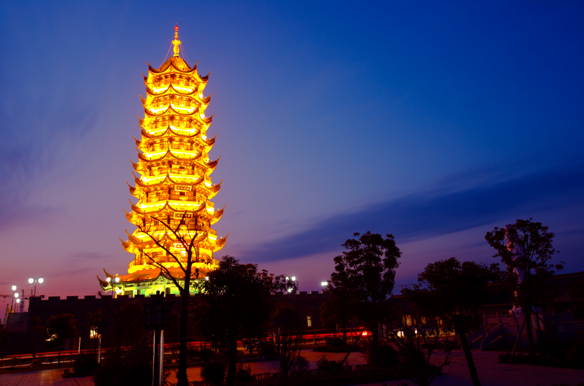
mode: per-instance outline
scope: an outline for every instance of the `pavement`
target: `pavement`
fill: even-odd
[[[482,386],[551,386],[565,383],[569,386],[577,386],[584,381],[584,370],[564,369],[540,366],[518,365],[511,365],[498,363],[498,352],[486,352],[474,351],[473,356]],[[63,369],[10,374],[0,374],[0,386],[43,386],[48,385],[67,386],[94,386],[91,377],[73,378],[63,379],[61,376]],[[444,368],[445,375],[437,376],[431,386],[472,386],[464,354],[457,350],[450,355],[451,364]],[[255,362],[249,364],[254,374],[272,372],[277,372],[277,362]],[[316,368],[316,363],[322,354],[313,352],[309,350],[303,350],[302,355],[310,362],[310,368]],[[414,385],[411,381],[402,380],[385,382],[371,383],[368,386],[393,386]],[[360,353],[352,353],[349,357],[347,363],[352,366],[366,362]],[[188,376],[191,381],[200,379],[200,367],[188,368]],[[327,359],[342,360],[346,354],[340,353],[327,354]],[[168,381],[177,382],[173,373]]]

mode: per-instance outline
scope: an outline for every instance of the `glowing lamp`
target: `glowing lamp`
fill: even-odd
[[[294,290],[292,288],[288,288],[287,291],[289,293],[290,293]]]
[[[38,281],[41,285],[44,281],[44,279],[43,278],[39,278]]]
[[[362,336],[367,336],[368,334],[368,332],[367,331],[363,331],[362,334]]]
[[[119,277],[115,277],[115,282],[118,283],[120,282],[120,278]]]
[[[28,281],[29,284],[33,284],[34,283],[34,279],[33,278],[29,278]]]
[[[107,277],[106,280],[108,283],[111,282],[111,278],[109,277]]]
[[[294,276],[293,275],[291,279],[293,280],[291,281],[296,281],[296,277]]]
[[[15,298],[18,298],[20,296],[18,295],[20,294],[16,293],[14,294]]]
[[[289,277],[286,276],[285,279],[287,282],[289,279]]]
[[[17,299],[16,302],[19,303],[21,302],[21,299]]]
[[[12,288],[12,291],[16,291],[17,287],[18,286],[14,285],[10,288]]]
[[[328,282],[327,281],[323,281],[322,283],[321,281],[321,286],[325,287],[328,286]]]

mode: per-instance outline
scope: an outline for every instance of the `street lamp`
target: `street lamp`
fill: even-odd
[[[298,279],[294,276],[290,277],[286,276],[285,278],[286,284],[286,291],[289,293],[291,293],[297,288],[296,283],[296,279]]]
[[[44,280],[43,278],[34,278],[32,277],[28,279],[28,283],[31,284],[35,283],[34,284],[34,292],[33,297],[36,297],[36,285],[37,283],[41,284],[45,281]]]

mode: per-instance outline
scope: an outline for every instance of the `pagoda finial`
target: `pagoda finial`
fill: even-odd
[[[179,57],[179,48],[181,43],[182,43],[178,38],[178,24],[176,24],[175,27],[175,34],[174,39],[172,42],[173,46],[174,46],[173,50],[174,54],[174,57]]]

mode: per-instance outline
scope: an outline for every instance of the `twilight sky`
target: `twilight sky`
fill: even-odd
[[[142,73],[147,73],[147,61],[158,68],[168,51],[176,22],[190,62],[198,60],[201,75],[212,72],[205,94],[214,93],[207,114],[216,113],[209,134],[219,134],[211,158],[222,157],[212,179],[224,182],[215,207],[228,206],[217,227],[220,236],[231,233],[226,247],[216,257],[230,254],[274,272],[298,276],[301,290],[316,290],[333,269],[332,260],[353,232],[393,233],[403,253],[396,284],[411,284],[427,263],[451,257],[491,263],[493,253],[483,237],[491,228],[532,216],[556,233],[555,244],[568,272],[584,271],[582,244],[584,233],[584,2],[516,1],[478,2],[206,2],[192,1],[0,2],[0,263],[0,294],[10,293],[12,283],[28,290],[27,277],[41,276],[47,279],[40,292],[46,295],[91,295],[100,290],[95,275],[103,276],[102,268],[124,275],[133,256],[123,251],[118,237],[133,229],[122,212],[131,196],[125,183],[133,180],[129,159],[137,160],[133,136],[140,136],[137,115],[144,116],[138,94],[145,95]]]

